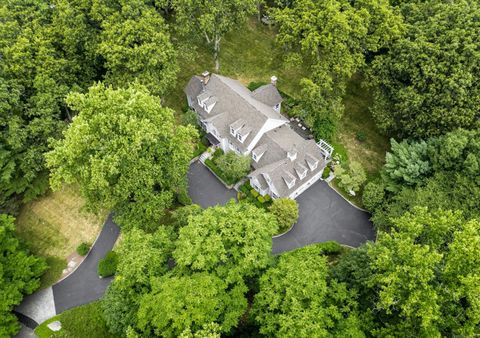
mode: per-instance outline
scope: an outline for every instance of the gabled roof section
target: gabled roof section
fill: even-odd
[[[278,90],[277,87],[272,84],[267,84],[258,88],[252,92],[252,96],[257,100],[271,107],[275,106],[283,101],[283,99]]]
[[[202,119],[207,119],[212,122],[221,137],[228,137],[231,142],[242,152],[246,151],[250,143],[269,119],[273,119],[288,122],[286,118],[277,112],[271,107],[253,97],[251,91],[238,81],[222,76],[216,74],[212,74],[207,84],[203,84],[201,77],[197,76],[192,77],[185,89],[185,92],[190,99],[192,105]],[[249,135],[241,142],[230,135],[230,126],[240,119],[247,121],[248,127],[251,129]],[[214,96],[216,101],[210,112],[206,112],[204,108],[198,105],[197,97],[207,92],[210,93],[210,97]]]

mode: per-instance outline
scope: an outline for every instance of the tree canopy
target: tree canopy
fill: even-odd
[[[480,8],[478,2],[466,0],[451,2],[431,0],[431,1],[407,3],[400,5],[407,24],[405,37],[396,41],[387,52],[375,58],[372,64],[369,81],[374,91],[374,103],[372,110],[378,126],[389,133],[404,137],[424,138],[443,134],[459,127],[468,128],[474,127],[479,112],[480,88],[476,75],[480,73],[480,51],[478,37],[480,33]]]
[[[331,278],[326,256],[323,255],[322,246],[313,245],[290,252],[281,255],[276,266],[269,268],[260,279],[260,290],[256,296],[254,305],[255,317],[260,325],[260,333],[269,336],[296,337],[316,337],[349,336],[360,337],[364,336],[356,309],[354,294],[348,291],[345,284],[340,283]]]
[[[261,269],[267,266],[270,260],[271,250],[271,237],[275,234],[278,225],[272,215],[248,203],[236,203],[232,201],[223,207],[214,207],[204,210],[201,214],[190,217],[187,225],[181,228],[173,256],[179,268],[187,268],[192,271],[205,271],[214,273],[228,283],[233,283],[254,275]]]
[[[48,165],[51,170],[51,182],[53,187],[58,187],[61,182],[78,183],[82,192],[93,211],[102,208],[115,210],[117,219],[121,225],[132,227],[153,227],[158,226],[165,209],[171,205],[175,193],[179,187],[185,186],[185,178],[192,152],[192,139],[196,133],[192,127],[176,126],[172,110],[161,106],[159,98],[151,95],[145,87],[137,84],[125,89],[115,89],[99,84],[90,88],[87,94],[72,93],[68,96],[67,101],[72,110],[79,112],[69,127],[64,133],[64,139],[53,141],[53,150],[47,154]]]
[[[12,336],[16,334],[20,328],[16,317],[11,312],[14,306],[19,304],[25,295],[30,294],[40,286],[40,282],[39,278],[47,267],[45,261],[30,254],[22,246],[16,237],[15,232],[14,218],[5,214],[0,214],[0,336],[5,337]]]
[[[278,42],[287,48],[287,61],[298,63],[302,62],[310,71],[310,77],[302,79],[303,91],[303,111],[307,122],[316,129],[324,131],[317,136],[326,139],[331,139],[333,128],[326,129],[323,125],[334,125],[343,112],[342,98],[345,92],[347,79],[364,66],[366,54],[370,52],[375,52],[390,45],[391,41],[399,37],[403,28],[401,17],[392,9],[387,1],[383,0],[346,2],[342,0],[328,1],[299,0],[293,2],[290,6],[273,9],[272,13],[275,20],[279,25]]]

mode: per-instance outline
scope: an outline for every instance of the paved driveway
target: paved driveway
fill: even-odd
[[[299,220],[292,230],[284,235],[273,239],[273,253],[278,253],[295,249],[313,243],[322,242],[330,240],[334,240],[342,244],[357,247],[368,240],[372,240],[376,237],[368,214],[352,206],[346,201],[323,181],[319,181],[312,186],[300,195],[297,199],[299,206]]]
[[[106,289],[114,277],[111,277],[102,279],[98,277],[97,268],[99,260],[103,258],[107,252],[111,250],[115,243],[119,235],[120,229],[112,220],[112,215],[109,215],[95,244],[88,255],[75,271],[63,280],[52,286],[56,313],[58,314],[68,309],[94,301],[102,297]]]
[[[323,181],[318,181],[296,199],[299,204],[299,220],[290,232],[282,236],[273,239],[273,253],[278,253],[295,249],[309,244],[331,240],[344,244],[356,247],[367,241],[375,239],[375,234],[368,214],[352,206]],[[193,201],[205,208],[211,206],[225,203],[236,196],[236,192],[225,188],[218,180],[204,165],[197,161],[191,165],[188,176],[189,180],[189,193]]]
[[[189,194],[194,203],[198,204],[204,208],[220,204],[223,205],[231,199],[236,197],[236,192],[234,189],[228,190],[201,162],[197,161],[190,165],[190,168],[188,174],[189,190]]]

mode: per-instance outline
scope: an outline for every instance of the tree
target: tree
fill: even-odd
[[[15,234],[14,217],[4,214],[0,214],[0,314],[0,336],[4,337],[13,336],[17,333],[20,327],[15,316],[11,312],[14,306],[20,304],[24,296],[32,293],[40,286],[40,282],[39,278],[47,268],[47,264],[44,260],[29,254],[21,245]]]
[[[342,188],[348,192],[358,192],[361,186],[366,180],[366,174],[363,168],[359,162],[352,161],[349,166],[349,170],[347,171],[340,166],[336,166],[335,170],[335,174],[339,181],[338,185]]]
[[[250,15],[254,14],[256,10],[256,0],[204,0],[200,1],[186,0],[173,0],[173,7],[175,10],[175,16],[177,28],[185,34],[196,34],[197,36],[205,39],[208,45],[212,47],[213,51],[216,71],[220,68],[219,54],[222,39],[228,32],[244,23]]]
[[[209,272],[215,274],[228,283],[233,283],[244,280],[244,278],[254,276],[261,269],[266,267],[270,260],[271,254],[271,239],[277,228],[277,223],[272,215],[248,203],[236,203],[232,201],[223,207],[217,206],[206,209],[201,214],[190,217],[187,225],[179,230],[179,235],[173,255],[179,269],[187,269],[194,272]]]
[[[96,46],[96,29],[89,19],[88,12],[80,2],[75,2],[75,9],[71,3],[64,0],[55,1],[54,10],[46,1],[23,1],[13,0],[0,4],[0,97],[0,196],[0,210],[17,211],[19,205],[45,192],[48,187],[48,176],[45,166],[44,153],[50,150],[47,140],[52,137],[59,137],[65,125],[64,120],[68,120],[72,117],[63,100],[69,91],[85,89],[96,75],[97,59],[93,56]]]
[[[152,281],[152,292],[143,296],[138,313],[138,326],[145,334],[166,337],[177,337],[187,329],[195,332],[210,323],[217,323],[220,327],[222,332],[227,332],[238,323],[239,318],[245,311],[247,307],[247,301],[244,295],[246,286],[239,284],[228,290],[226,282],[214,275],[203,272],[185,276],[166,275]]]
[[[385,159],[386,162],[383,169],[383,172],[386,189],[390,191],[399,191],[404,186],[413,186],[422,183],[424,180],[431,172],[431,167],[428,154],[428,145],[426,141],[413,142],[409,142],[405,140],[399,143],[392,139],[391,140],[391,152],[387,152]]]
[[[327,258],[323,256],[321,246],[312,245],[281,255],[276,266],[269,268],[260,279],[260,290],[255,297],[254,306],[254,315],[260,326],[260,333],[269,336],[296,337],[315,337],[348,336],[360,337],[364,336],[353,296],[346,288],[346,284],[340,283],[330,277],[329,268],[327,264]]]
[[[269,210],[275,217],[279,226],[279,233],[283,233],[288,230],[291,226],[297,222],[299,214],[298,205],[296,201],[292,199],[288,198],[279,198],[274,200],[272,204],[269,208]]]
[[[103,299],[102,303],[104,311],[104,316],[111,332],[119,336],[125,335],[128,327],[135,327],[137,320],[136,318],[139,306],[141,296],[151,289],[151,282],[152,278],[161,276],[168,271],[168,267],[167,263],[173,249],[173,233],[163,226],[154,233],[150,234],[138,229],[132,229],[125,234],[117,251],[119,259],[115,279],[110,285]]]
[[[67,101],[72,110],[79,112],[69,127],[64,133],[64,139],[52,142],[54,149],[46,155],[48,165],[51,169],[51,184],[55,189],[64,181],[70,183],[78,183],[89,207],[94,210],[104,209],[113,209],[116,213],[116,219],[122,226],[151,228],[158,226],[165,209],[171,205],[174,194],[178,188],[186,184],[185,179],[192,152],[192,139],[196,133],[192,127],[176,126],[172,110],[162,107],[158,98],[149,94],[148,90],[143,86],[136,84],[124,89],[115,89],[99,84],[90,88],[87,94],[69,94]]]
[[[129,5],[122,7],[121,12],[115,12],[106,18],[102,23],[101,43],[99,44],[98,51],[105,59],[107,69],[106,80],[117,87],[121,87],[130,82],[137,80],[144,85],[155,95],[160,96],[175,85],[178,68],[176,61],[176,52],[170,40],[167,25],[164,20],[155,10],[144,5],[134,11]]]
[[[286,50],[286,60],[304,63],[308,67],[310,76],[301,80],[302,89],[302,107],[307,123],[315,128],[317,138],[331,138],[335,125],[343,111],[342,97],[345,93],[346,81],[365,64],[365,53],[374,53],[387,46],[401,34],[402,26],[401,17],[395,13],[386,0],[364,1],[355,1],[351,3],[343,1],[324,1],[300,0],[292,2],[290,6],[273,9],[271,14],[279,27],[277,40]]]
[[[385,188],[382,182],[373,182],[373,181],[366,184],[363,191],[362,198],[362,202],[366,209],[372,212],[382,205],[385,197]]]
[[[440,135],[460,127],[467,128],[475,128],[478,114],[478,98],[480,94],[480,85],[476,79],[476,74],[480,73],[480,65],[477,61],[480,57],[479,45],[480,23],[478,19],[480,7],[477,1],[464,0],[453,3],[433,0],[414,4],[405,4],[401,6],[407,23],[406,35],[395,42],[387,52],[375,58],[372,64],[369,81],[374,91],[374,102],[372,112],[378,126],[384,131],[402,138],[406,137],[423,138]]]
[[[474,252],[480,248],[480,224],[477,220],[465,221],[459,212],[442,211],[430,212],[425,208],[417,208],[412,212],[393,220],[393,227],[390,233],[380,233],[376,243],[368,246],[371,274],[365,285],[375,292],[373,296],[376,320],[378,325],[375,334],[380,336],[391,335],[408,336],[412,335],[429,336],[453,336],[458,335],[471,336],[477,332],[480,321],[478,314],[478,299],[473,295],[478,295],[478,285],[474,281],[480,278],[480,262]]]
[[[226,178],[232,181],[232,182],[236,182],[249,173],[250,169],[251,161],[251,157],[246,155],[237,155],[235,152],[231,151],[224,154],[215,159],[215,163],[220,170],[225,174]]]

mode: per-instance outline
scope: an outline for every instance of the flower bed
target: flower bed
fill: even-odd
[[[267,194],[268,195],[263,196],[259,194],[256,190],[252,188],[248,181],[240,187],[240,190],[237,195],[237,199],[240,201],[244,200],[250,202],[254,204],[258,207],[267,209],[272,203],[272,201],[271,196]]]

